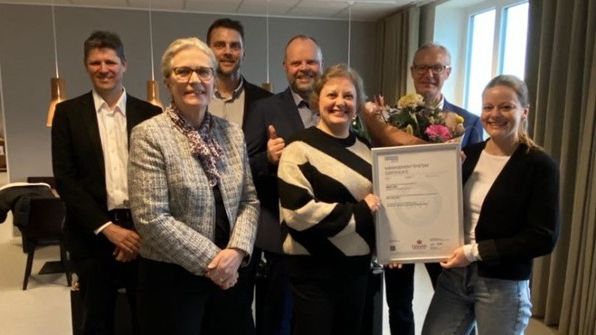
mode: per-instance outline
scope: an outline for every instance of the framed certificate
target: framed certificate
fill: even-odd
[[[380,197],[382,205],[376,216],[376,244],[378,261],[382,264],[393,262],[405,263],[424,262],[434,262],[445,259],[459,246],[463,245],[463,213],[460,148],[458,143],[437,144],[376,148],[372,148],[373,168],[373,183],[374,193]]]

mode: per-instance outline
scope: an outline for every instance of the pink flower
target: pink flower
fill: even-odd
[[[440,143],[445,142],[451,139],[451,133],[449,129],[445,126],[444,125],[440,125],[434,124],[436,125],[431,125],[426,128],[425,133],[431,141]]]

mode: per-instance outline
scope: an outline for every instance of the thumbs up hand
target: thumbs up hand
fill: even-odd
[[[276,130],[273,125],[268,125],[268,136],[269,138],[267,142],[267,157],[270,163],[277,165],[281,156],[281,154],[285,146],[285,142],[283,138],[278,137]]]
[[[269,125],[268,128],[268,133],[269,139],[274,139],[278,138],[278,136],[275,127],[273,125]]]

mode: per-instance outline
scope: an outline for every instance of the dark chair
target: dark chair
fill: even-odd
[[[23,251],[28,254],[23,285],[23,290],[27,290],[28,281],[31,274],[33,260],[36,248],[40,246],[55,245],[59,245],[60,249],[60,262],[56,262],[59,268],[56,270],[48,270],[44,273],[66,272],[68,286],[71,286],[71,274],[68,267],[66,253],[63,241],[63,223],[65,215],[65,208],[61,198],[31,198],[30,205],[29,219],[27,223],[21,230],[23,245]],[[43,267],[39,274],[44,274]],[[53,262],[47,262],[45,266]]]
[[[52,189],[56,189],[56,185],[55,178],[52,176],[30,176],[32,177],[27,177],[27,182],[30,183],[42,183],[40,182],[47,183]]]

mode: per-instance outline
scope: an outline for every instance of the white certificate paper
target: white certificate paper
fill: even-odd
[[[446,143],[380,148],[373,148],[373,173],[374,193],[380,197],[382,204],[381,208],[376,214],[376,235],[377,257],[380,264],[395,262],[403,263],[426,262],[435,262],[445,259],[459,246],[463,245],[463,213],[460,148],[458,143]]]

